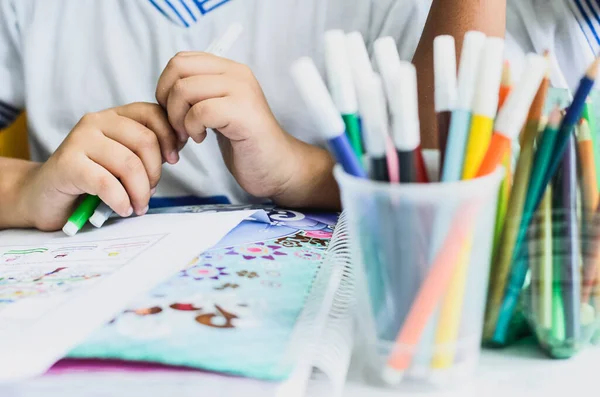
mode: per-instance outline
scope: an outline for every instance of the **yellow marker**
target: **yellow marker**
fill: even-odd
[[[472,121],[466,152],[463,171],[463,179],[471,179],[475,177],[477,172],[478,171],[490,143],[493,130],[494,119],[486,116],[478,115],[474,115]]]
[[[491,140],[499,99],[499,95],[503,65],[504,40],[498,38],[487,37],[484,45],[477,77],[477,90],[474,97],[472,122],[466,149],[463,170],[463,180],[474,178],[478,172]],[[472,235],[464,242],[456,272],[453,276],[448,290],[444,298],[437,329],[435,343],[437,350],[431,362],[431,366],[435,369],[443,369],[450,368],[453,364],[462,314],[462,310],[468,274],[470,254],[472,250]]]
[[[471,179],[475,177],[486,153],[490,143],[498,106],[503,64],[504,41],[499,38],[488,37],[485,42],[477,79],[477,88],[473,104],[473,117],[466,149],[463,173],[463,179]]]
[[[435,341],[435,352],[431,362],[432,369],[441,369],[448,368],[452,366],[457,346],[457,339],[460,326],[461,315],[465,294],[472,243],[472,233],[465,243],[458,259],[459,263],[452,277],[449,288],[444,298],[439,319],[439,325],[436,332]]]

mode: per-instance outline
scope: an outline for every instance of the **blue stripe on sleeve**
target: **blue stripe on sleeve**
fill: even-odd
[[[189,14],[195,23],[196,21],[197,23],[197,19],[196,17],[186,3],[186,1],[184,0],[179,0],[180,2]]]
[[[0,107],[0,116],[4,118],[5,120],[12,121],[17,118],[20,112],[16,111],[10,110],[1,106]]]
[[[189,25],[188,23],[182,16],[176,8],[170,1],[171,0],[164,0],[167,4],[180,20],[184,25],[185,27],[189,27]]]
[[[164,16],[170,20],[170,21],[175,23],[169,14],[167,13],[157,4],[155,0],[149,0],[152,5]]]
[[[585,21],[592,33],[598,45],[600,45],[600,38],[597,33],[589,16],[582,4],[580,0],[573,0]],[[585,35],[585,30],[584,33]]]
[[[203,15],[208,13],[223,5],[227,3],[232,0],[193,0],[196,5]]]
[[[22,111],[21,110],[9,104],[2,101],[0,101],[0,108],[4,108],[6,110],[15,114],[18,114]]]

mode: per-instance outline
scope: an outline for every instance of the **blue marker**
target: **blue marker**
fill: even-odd
[[[452,113],[450,126],[444,159],[444,164],[441,179],[444,182],[452,182],[461,180],[466,147],[471,124],[472,108],[476,87],[476,83],[480,62],[482,50],[486,37],[482,32],[470,31],[465,34],[459,69],[457,102],[455,109]]]
[[[345,172],[360,178],[367,178],[366,173],[354,151],[345,133],[345,124],[330,95],[323,80],[311,58],[303,57],[294,63],[291,69],[291,73],[301,96],[309,109],[309,113],[322,134],[328,142],[331,151],[337,162],[341,164]]]

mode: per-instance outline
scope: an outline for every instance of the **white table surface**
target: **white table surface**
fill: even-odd
[[[369,386],[359,381],[359,376],[354,368],[351,368],[348,384],[345,389],[344,397],[380,397],[403,396],[428,397],[457,397],[474,396],[478,397],[551,396],[573,397],[586,396],[600,396],[598,386],[600,379],[600,347],[589,347],[570,360],[553,360],[544,355],[538,348],[530,344],[526,344],[501,350],[484,350],[477,373],[471,383],[459,389],[440,391],[408,391],[400,389],[382,389]]]

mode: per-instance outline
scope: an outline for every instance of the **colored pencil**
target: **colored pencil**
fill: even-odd
[[[345,132],[345,124],[332,99],[312,59],[305,57],[295,62],[291,69],[291,73],[298,90],[306,105],[312,118],[328,143],[331,151],[334,156],[348,174],[361,178],[367,178],[366,173],[350,144]]]
[[[545,104],[549,85],[549,71],[547,67],[546,75],[541,84],[530,108],[525,129],[523,142],[520,155],[517,163],[513,187],[509,200],[506,215],[507,221],[501,235],[497,255],[494,259],[491,270],[486,315],[489,316],[493,311],[491,307],[499,307],[503,296],[507,278],[512,260],[512,254],[520,225],[533,162],[534,150],[534,144],[539,132],[539,127]],[[484,334],[485,339],[491,338],[493,330],[486,327]],[[490,324],[489,318],[486,317],[486,324]]]
[[[514,246],[513,250],[504,252],[510,254],[510,259],[505,259],[503,263],[498,265],[499,267],[496,272],[507,271],[506,275],[500,273],[492,276],[497,278],[494,283],[490,284],[491,288],[484,333],[486,340],[493,341],[503,344],[505,340],[505,335],[496,336],[498,325],[500,310],[507,294],[507,290],[513,271],[511,268],[516,266],[514,259],[522,254],[515,251],[520,233],[526,234],[527,226],[523,227],[523,220],[519,222],[515,222],[516,234]],[[557,107],[551,112],[548,123],[538,143],[532,170],[547,167],[558,135],[561,118],[561,110]],[[530,218],[534,215],[525,211],[525,204],[523,204],[522,219],[526,217]],[[529,186],[535,183],[532,172],[529,178]],[[513,299],[517,298],[512,293]],[[510,320],[505,317],[505,322]]]
[[[477,89],[475,95],[473,107],[473,116],[466,151],[463,170],[463,179],[472,179],[477,173],[490,142],[493,130],[498,104],[498,94],[500,86],[502,67],[502,62],[504,47],[504,41],[499,38],[488,37],[485,42],[481,59],[481,63],[478,74],[477,81]]]
[[[597,177],[596,173],[593,140],[589,125],[586,119],[582,119],[579,128],[578,145],[581,164],[583,199],[584,216],[588,216],[593,215],[598,206],[600,197],[598,192]]]
[[[543,196],[545,189],[549,182],[555,175],[561,163],[574,129],[581,116],[585,102],[593,87],[598,73],[598,67],[600,63],[600,58],[597,58],[589,68],[583,78],[571,104],[567,111],[559,129],[555,145],[548,149],[550,153],[540,156],[538,151],[538,157],[544,157],[548,159],[547,167],[534,166],[530,182],[530,186],[525,204],[523,221],[519,231],[513,255],[519,255],[527,227]],[[515,309],[520,291],[525,280],[527,268],[518,262],[512,268],[504,299],[500,309],[494,338],[497,343],[504,343],[509,324]]]
[[[351,61],[348,55],[346,43],[346,37],[343,31],[339,30],[330,30],[325,33],[325,63],[327,72],[329,87],[333,100],[344,121],[347,135],[353,149],[358,159],[362,158],[363,153],[359,114],[358,103],[351,66]]]
[[[581,182],[583,194],[583,215],[584,229],[595,233],[594,226],[594,219],[599,203],[599,199],[596,172],[594,161],[594,152],[593,143],[589,126],[586,120],[582,118],[579,130],[578,143],[582,180]],[[594,254],[594,246],[595,242],[589,243],[584,240],[584,262],[582,292],[582,303],[588,303],[596,280],[598,256]]]
[[[595,171],[596,177],[596,185],[600,190],[600,141],[598,137],[597,120],[595,112],[595,105],[592,94],[587,99],[582,116],[587,122],[589,127],[592,141],[592,145],[593,149]]]
[[[558,193],[560,206],[559,210],[564,211],[564,219],[566,227],[557,228],[558,240],[561,245],[561,256],[562,262],[560,275],[561,279],[563,305],[565,313],[565,334],[567,341],[578,344],[580,337],[580,322],[581,299],[580,255],[579,232],[577,217],[577,173],[576,138],[571,134],[557,180],[557,185],[561,189]]]
[[[436,116],[437,122],[438,142],[440,153],[440,175],[442,173],[451,119],[452,111],[455,109],[457,97],[457,75],[455,39],[449,35],[441,35],[434,38],[434,78],[435,82],[434,97]]]
[[[441,178],[442,182],[453,182],[461,179],[467,141],[469,131],[471,122],[472,107],[476,88],[476,79],[478,72],[483,45],[486,37],[483,33],[471,31],[466,33],[463,44],[458,75],[458,88],[456,108],[452,113],[444,163]]]
[[[552,210],[552,190],[549,186],[541,204],[542,214],[540,243],[541,255],[538,266],[539,284],[539,312],[538,317],[540,325],[544,330],[548,330],[552,328],[552,305],[553,283],[553,228],[552,223],[553,219]]]

